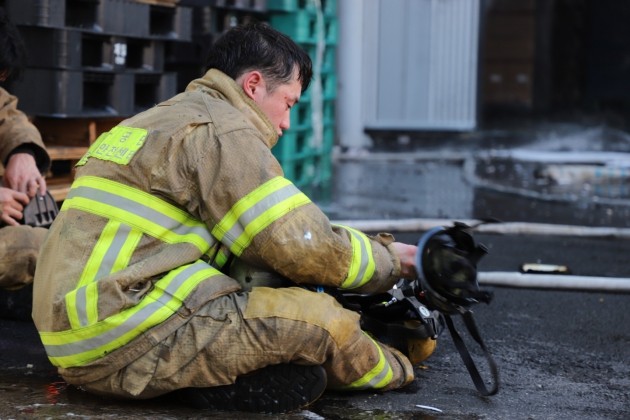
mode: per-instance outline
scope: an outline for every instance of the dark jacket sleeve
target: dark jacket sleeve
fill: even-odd
[[[0,87],[0,161],[4,166],[12,154],[18,152],[24,152],[32,154],[35,158],[39,170],[43,175],[50,167],[51,161],[38,130],[28,119],[24,113],[17,109],[17,98]]]

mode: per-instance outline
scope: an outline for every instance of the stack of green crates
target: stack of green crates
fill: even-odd
[[[317,71],[321,79],[321,120],[315,123],[322,125],[315,126],[313,121],[314,108],[319,102],[312,99],[312,85],[302,96],[299,103],[292,108],[291,127],[280,139],[277,145],[272,149],[274,154],[281,164],[286,176],[300,188],[325,187],[329,184],[332,176],[332,155],[335,133],[335,104],[337,83],[335,62],[337,39],[337,0],[267,0],[268,20],[273,27],[289,36],[308,52],[315,66],[318,40],[323,38],[323,57]],[[323,25],[318,23],[318,2],[321,7]],[[316,137],[316,132],[322,132],[321,138]],[[318,33],[323,26],[323,34]]]

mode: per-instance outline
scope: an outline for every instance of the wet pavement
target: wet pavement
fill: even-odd
[[[499,366],[501,384],[499,393],[491,397],[479,396],[447,332],[439,339],[437,350],[425,364],[416,370],[416,381],[402,390],[386,393],[328,393],[306,411],[280,416],[195,411],[168,400],[127,402],[100,399],[64,385],[47,362],[31,323],[12,320],[0,320],[0,418],[202,418],[389,419],[630,419],[630,294],[503,288],[496,287],[492,304],[473,308],[480,332]],[[602,127],[578,127],[570,125],[549,127],[532,135],[507,131],[418,140],[398,136],[377,142],[371,153],[349,151],[337,156],[333,188],[311,193],[333,220],[367,219],[392,220],[403,218],[486,219],[592,226],[629,227],[630,221],[624,172],[619,172],[603,183],[611,188],[596,190],[603,182],[595,177],[592,166],[620,168],[619,160],[611,159],[607,152],[626,153],[630,148],[625,134]],[[489,254],[480,263],[479,271],[515,271],[525,262],[567,265],[576,276],[630,277],[630,241],[624,238],[499,234],[479,234],[478,239],[489,247]],[[579,159],[579,176],[574,183],[540,174],[558,163],[558,156],[573,150],[591,154],[588,162],[572,154],[560,166],[575,165]],[[460,321],[456,320],[484,378],[489,378],[487,366]],[[421,231],[394,232],[399,240],[415,244]],[[523,157],[523,150],[537,153],[536,165]]]

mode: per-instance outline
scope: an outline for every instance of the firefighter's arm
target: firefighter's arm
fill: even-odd
[[[24,207],[29,201],[28,197],[26,194],[18,192],[8,188],[0,187],[0,221],[8,225],[15,226],[19,225],[18,220],[21,220],[23,216],[22,212]]]
[[[405,244],[400,242],[393,242],[391,245],[400,261],[400,277],[407,279],[415,279],[417,276],[415,265],[415,261],[417,249],[418,248],[414,245]]]
[[[10,155],[4,172],[3,182],[5,186],[13,190],[26,194],[32,198],[38,192],[43,196],[46,191],[46,182],[39,170],[36,163],[35,158],[31,153],[15,153]]]
[[[35,125],[29,121],[28,117],[21,111],[17,107],[18,100],[15,96],[11,95],[5,90],[0,87],[0,121],[3,121],[0,125],[0,161],[6,168],[12,155],[24,153],[30,154],[34,157],[35,163],[39,173],[45,174],[50,167],[51,161],[43,143],[41,134]]]

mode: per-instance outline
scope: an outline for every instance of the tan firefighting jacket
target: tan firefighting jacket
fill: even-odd
[[[4,89],[0,87],[0,163],[5,164],[11,152],[18,146],[27,146],[34,154],[39,169],[43,174],[47,171],[50,165],[50,159],[46,151],[40,134],[36,127],[30,122],[25,114],[16,108],[18,101],[15,96],[11,95]]]
[[[136,358],[183,324],[192,312],[209,300],[240,289],[238,283],[220,272],[234,258],[274,271],[298,283],[355,289],[360,292],[389,290],[399,277],[400,262],[390,250],[391,236],[383,235],[371,238],[352,229],[331,225],[326,216],[286,178],[270,149],[278,139],[270,122],[234,81],[217,70],[210,70],[203,78],[192,81],[185,92],[149,110],[122,122],[119,126],[100,136],[78,165],[76,179],[42,249],[35,276],[33,318],[51,362],[63,369],[93,365],[103,356],[116,351]]]

